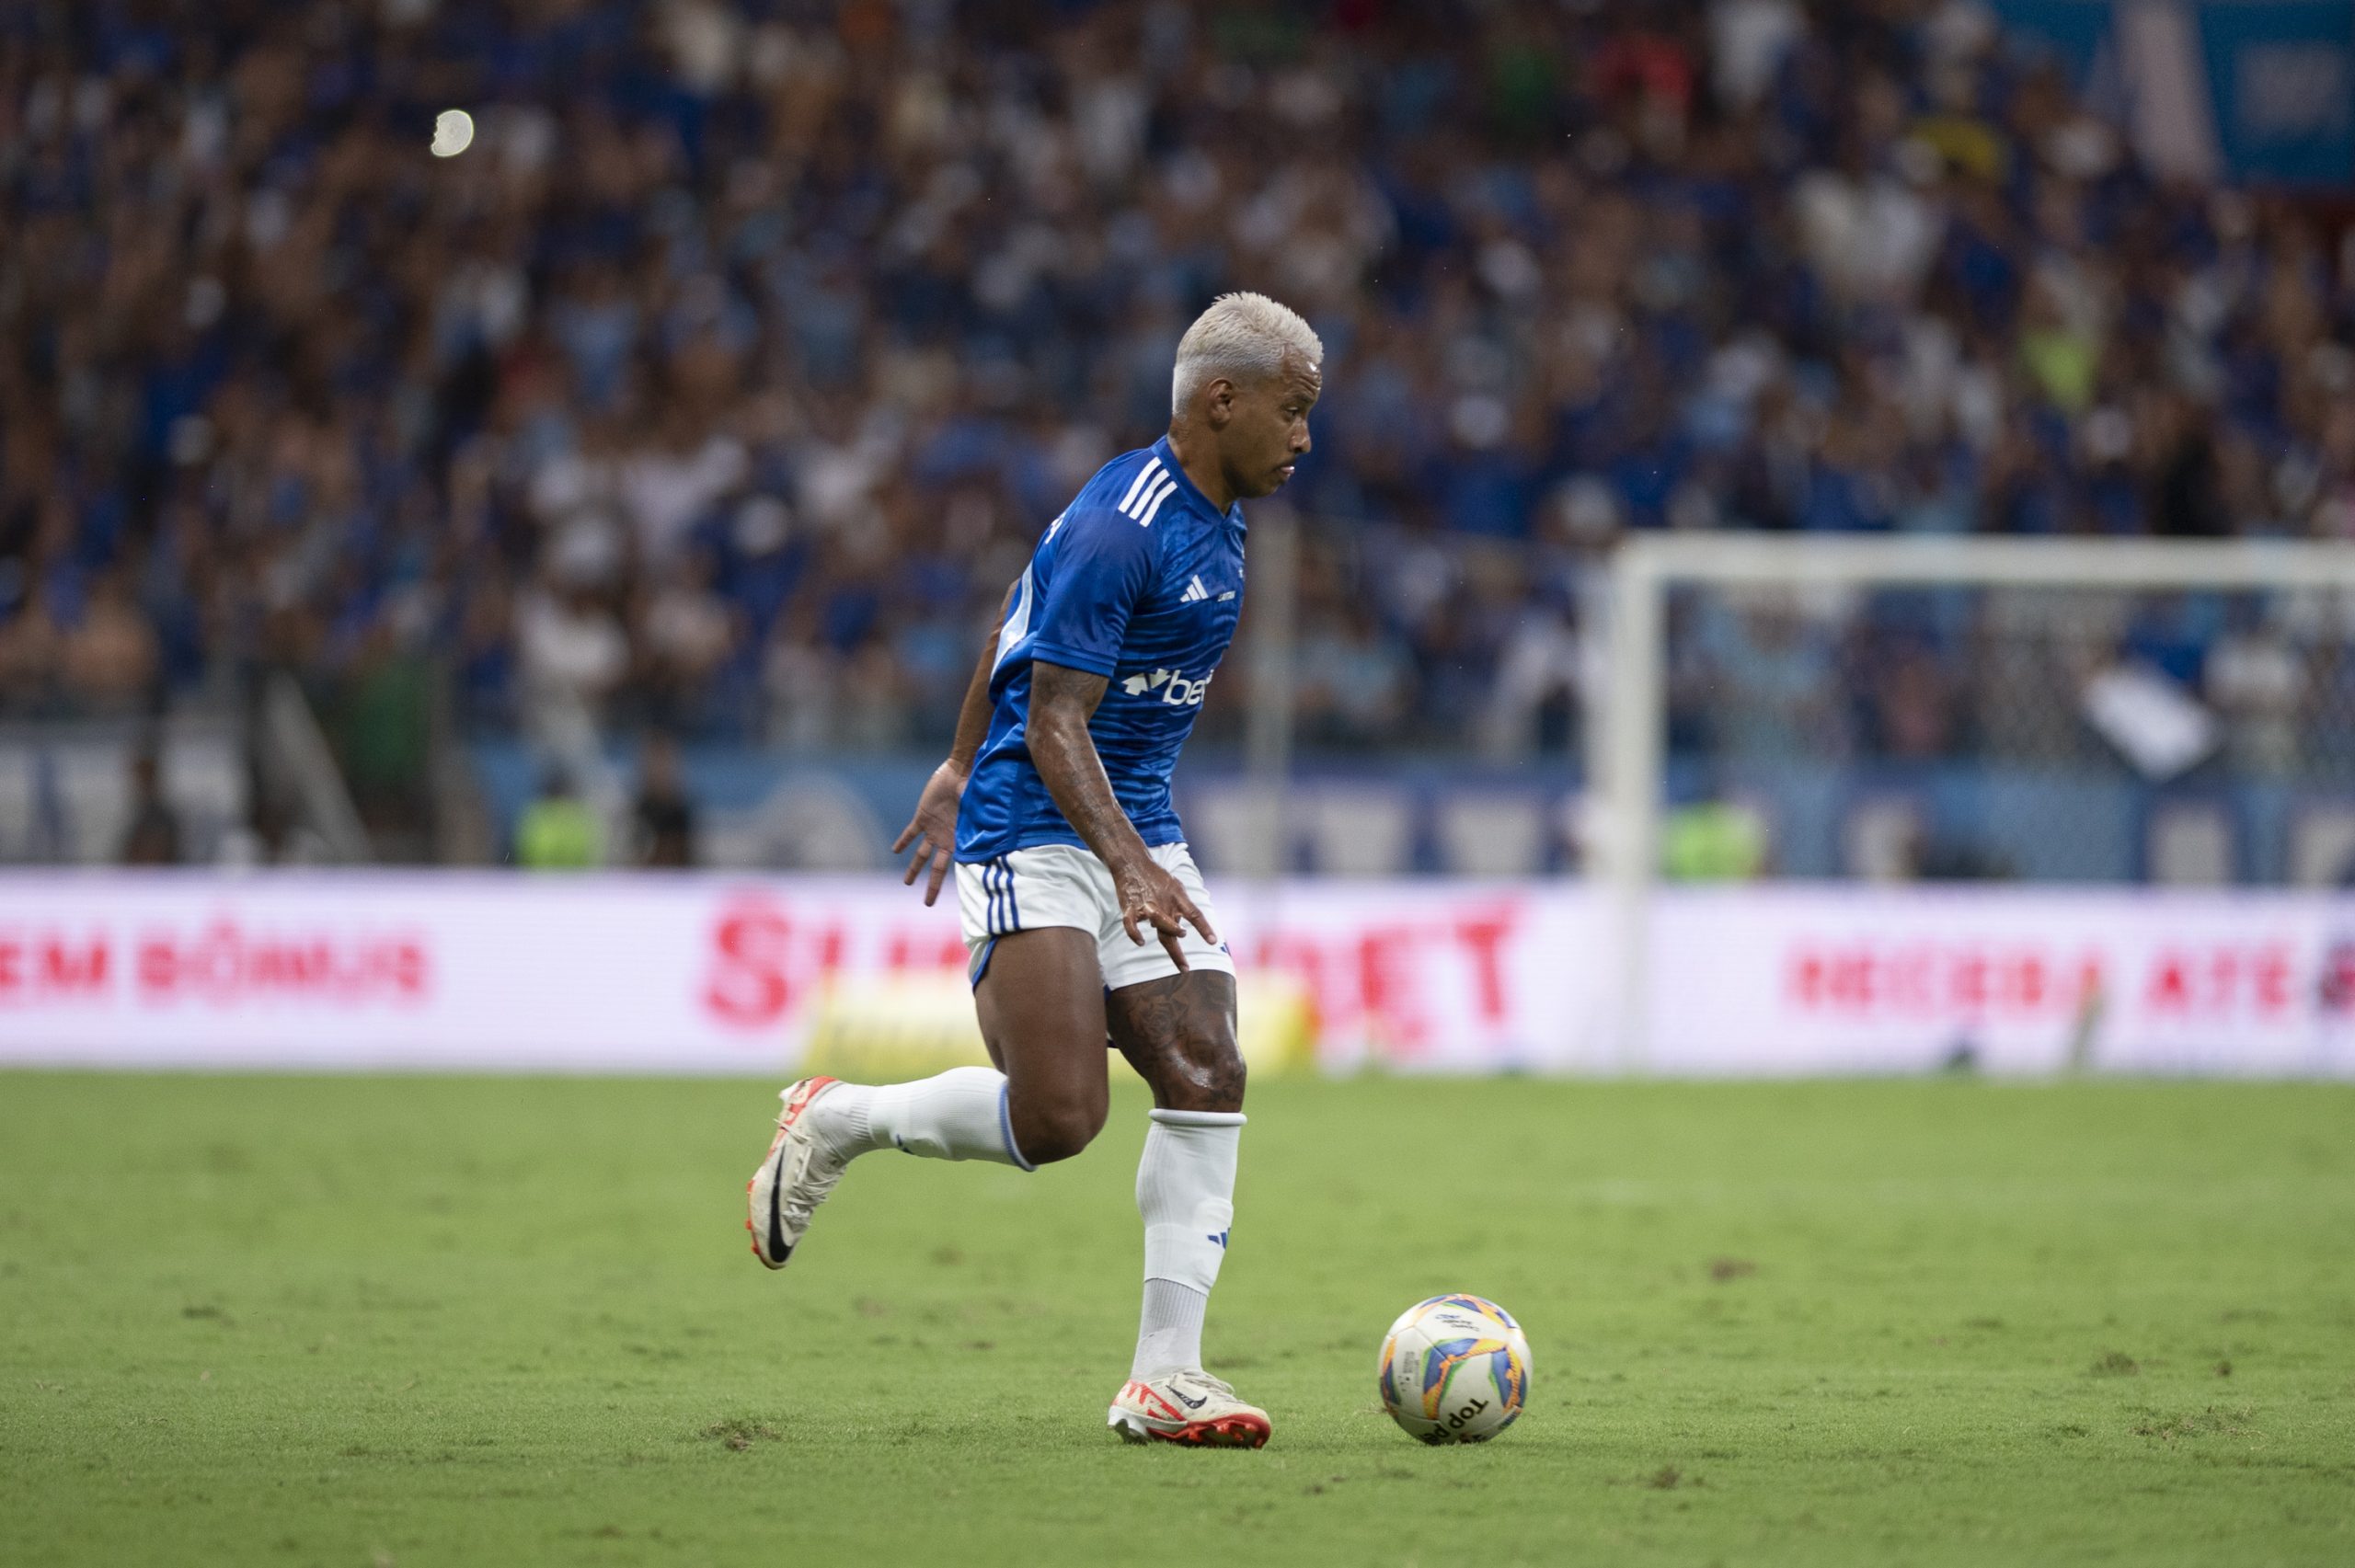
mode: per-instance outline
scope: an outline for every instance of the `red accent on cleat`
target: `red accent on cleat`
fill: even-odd
[[[764,1266],[774,1269],[783,1266],[781,1263],[770,1261],[761,1248],[761,1233],[749,1209],[751,1196],[762,1173],[775,1158],[779,1148],[808,1106],[820,1092],[841,1082],[832,1076],[818,1076],[801,1082],[793,1094],[783,1105],[776,1126],[776,1131],[760,1165],[746,1185],[748,1213],[744,1225],[750,1236],[749,1250]]]
[[[1223,1448],[1227,1447],[1255,1448],[1264,1446],[1272,1435],[1269,1424],[1252,1417],[1236,1415],[1202,1423],[1192,1424],[1172,1432],[1147,1429],[1150,1439],[1176,1443],[1185,1446]]]
[[[1122,1398],[1136,1398],[1141,1403],[1149,1401],[1154,1408],[1153,1413],[1168,1420],[1183,1421],[1182,1413],[1148,1384],[1132,1380],[1124,1386]]]

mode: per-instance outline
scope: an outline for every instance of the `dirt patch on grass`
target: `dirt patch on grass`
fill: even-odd
[[[1667,1491],[1705,1485],[1702,1476],[1685,1471],[1681,1466],[1672,1463],[1663,1465],[1655,1471],[1634,1476],[1606,1478],[1604,1484],[1612,1486],[1630,1486],[1648,1490]]]
[[[2093,1362],[2088,1369],[2090,1375],[2097,1377],[2131,1377],[2139,1375],[2142,1369],[2141,1363],[2122,1351],[2111,1350],[2106,1352]]]
[[[2172,1443],[2187,1438],[2208,1436],[2237,1436],[2249,1435],[2248,1420],[2254,1415],[2253,1407],[2221,1408],[2211,1405],[2198,1413],[2154,1416],[2138,1424],[2131,1429],[2134,1435]]]
[[[782,1433],[771,1425],[739,1416],[717,1422],[705,1429],[703,1436],[718,1441],[731,1451],[745,1451],[760,1441],[781,1441]]]
[[[1752,1260],[1729,1256],[1722,1256],[1711,1259],[1708,1265],[1710,1278],[1718,1283],[1724,1283],[1755,1275],[1758,1265]]]

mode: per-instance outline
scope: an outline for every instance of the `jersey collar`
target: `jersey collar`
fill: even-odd
[[[1166,435],[1157,440],[1151,450],[1175,482],[1190,505],[1207,516],[1221,516],[1218,510],[1199,489],[1184,471]],[[1225,522],[1239,531],[1246,531],[1239,498],[1223,516]]]

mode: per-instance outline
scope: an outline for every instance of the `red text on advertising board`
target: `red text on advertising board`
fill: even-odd
[[[424,939],[413,936],[252,930],[224,917],[192,933],[151,932],[141,937],[135,954],[136,982],[143,1001],[153,1002],[191,998],[219,1004],[281,996],[348,1006],[378,1001],[420,1001],[430,990],[431,969]]]
[[[0,932],[0,1003],[102,995],[109,983],[110,948],[102,933],[78,937],[54,932],[29,935]]]
[[[729,902],[712,927],[712,966],[707,974],[701,1001],[711,1016],[733,1027],[756,1028],[775,1024],[805,1002],[820,981],[850,967],[896,970],[954,968],[964,961],[964,948],[952,927],[894,925],[882,934],[879,945],[865,956],[852,952],[851,930],[841,919],[798,919],[766,895],[750,894]]]
[[[2142,998],[2146,1011],[2159,1016],[2222,1016],[2249,1014],[2268,1018],[2287,1015],[2297,1005],[2293,954],[2286,942],[2244,944],[2220,944],[2200,947],[2167,947],[2154,955]]]
[[[1421,921],[1346,923],[1334,930],[1308,921],[1281,925],[1234,944],[1244,969],[1292,973],[1308,987],[1319,1021],[1329,1028],[1363,1032],[1385,1047],[1411,1055],[1433,1043],[1435,1009],[1448,1013],[1461,996],[1476,1028],[1504,1029],[1513,1017],[1508,956],[1522,923],[1519,906],[1507,902]],[[711,964],[704,979],[701,1003],[712,1017],[736,1028],[777,1026],[805,1004],[821,980],[841,972],[935,971],[961,968],[968,956],[955,929],[936,920],[913,920],[870,928],[787,907],[764,893],[746,893],[725,904],[710,929]]]
[[[431,969],[424,939],[406,934],[259,931],[224,917],[187,931],[150,930],[132,942],[102,931],[78,935],[61,933],[0,933],[0,1004],[98,1001],[126,990],[150,1004],[192,998],[221,1003],[284,997],[341,1005],[420,1001],[430,990]]]
[[[1861,939],[1826,942],[1802,940],[1792,947],[1786,965],[1787,992],[1801,1009],[1866,1016],[1946,1017],[2029,1016],[2074,1012],[2086,996],[2102,990],[2103,964],[2099,955],[1990,944],[1943,944],[1928,941],[1887,945]]]

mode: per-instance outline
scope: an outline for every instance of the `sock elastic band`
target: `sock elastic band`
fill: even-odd
[[[1148,1114],[1153,1121],[1176,1126],[1212,1127],[1243,1126],[1248,1121],[1246,1116],[1240,1112],[1200,1111],[1155,1107]]]
[[[1036,1166],[1022,1154],[1015,1139],[1010,1117],[1010,1086],[1001,1085],[998,1104],[1001,1135],[1006,1150],[1016,1167],[1027,1173],[1035,1172]]]

